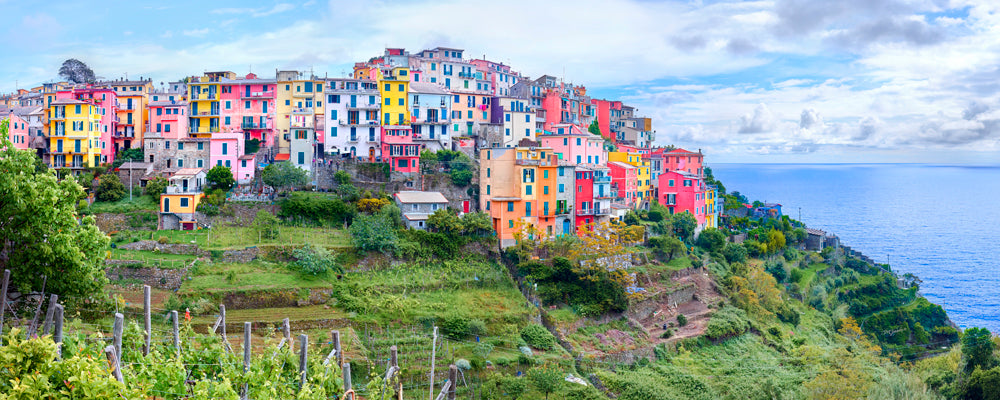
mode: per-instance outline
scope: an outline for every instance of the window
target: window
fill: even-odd
[[[161,108],[157,108],[156,111],[156,115],[162,115],[162,113],[163,109]]]
[[[180,206],[183,207],[188,207],[189,203],[189,199],[187,198],[181,198],[180,201]]]
[[[165,141],[165,149],[170,149],[170,141]],[[79,152],[79,149],[78,150]]]
[[[543,186],[543,193],[544,195],[548,195],[549,193],[549,186]]]
[[[197,159],[197,167],[199,168],[203,168],[203,160],[199,159],[198,161]]]
[[[331,135],[331,137],[337,137],[337,127],[331,127],[330,133]]]
[[[405,92],[404,86],[403,84],[399,84],[398,87],[398,91],[403,92]]]
[[[491,187],[490,185],[487,185],[486,192],[487,195],[490,195]]]
[[[558,189],[559,193],[564,193],[564,184],[560,183],[559,185],[558,183]]]
[[[526,195],[532,195],[532,185],[526,185],[525,188]]]
[[[305,156],[304,152],[298,152],[298,163],[299,165],[303,165],[305,162]]]
[[[508,201],[508,210],[506,211],[511,212],[515,211],[514,210],[514,206],[512,201]]]
[[[391,91],[391,84],[386,83],[384,86],[384,91],[389,92],[387,91]]]
[[[288,106],[290,106],[290,100],[286,99],[285,101],[285,105]]]
[[[526,202],[525,205],[525,216],[531,217],[531,202]]]
[[[548,179],[549,177],[549,170],[543,170],[543,177],[544,179]],[[542,155],[543,159],[544,157],[544,152]]]
[[[231,119],[230,119],[231,117],[230,116],[226,116],[225,119],[225,123],[226,125],[230,125],[231,123]]]
[[[387,106],[391,105],[391,99],[387,97],[385,99],[385,105]]]
[[[514,221],[512,220],[508,220],[509,224],[509,228],[514,228]]]
[[[177,150],[183,150],[184,148],[184,143],[182,142],[178,142]],[[169,125],[168,126],[169,128]]]
[[[491,177],[491,168],[487,168],[487,177]]]
[[[203,146],[204,144],[203,142],[199,142],[197,148],[199,150],[203,150]]]
[[[228,143],[222,143],[222,153],[223,155],[227,155],[228,153]]]
[[[403,106],[404,104],[404,100],[403,98],[399,98],[398,100],[398,104],[399,106]]]
[[[526,114],[525,117],[525,122],[530,122],[530,114]]]

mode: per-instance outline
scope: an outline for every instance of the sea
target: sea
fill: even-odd
[[[881,263],[888,263],[898,274],[911,273],[921,278],[920,293],[932,302],[943,306],[952,320],[962,328],[983,327],[1000,334],[1000,165],[864,164],[731,164],[719,163],[708,165],[729,192],[738,191],[749,199],[781,204],[784,215],[804,222],[807,226],[834,233],[840,237],[841,242]]]

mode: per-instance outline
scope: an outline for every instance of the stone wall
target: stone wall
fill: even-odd
[[[157,222],[157,213],[152,211],[134,211],[126,214],[118,214],[106,213],[94,214],[96,224],[102,232],[107,233],[114,231],[127,230],[155,230]]]
[[[331,299],[332,289],[309,289],[307,295],[303,296],[304,289],[286,289],[288,290],[265,291],[233,292],[227,293],[221,303],[226,305],[228,309],[236,310],[243,309],[255,309],[289,307],[298,307],[312,305],[324,304]]]
[[[627,315],[631,318],[639,320],[643,320],[647,318],[654,312],[660,308],[662,304],[669,304],[669,305],[686,303],[692,301],[697,290],[697,285],[690,283],[668,292],[664,292],[633,305],[629,309]]]
[[[260,210],[264,210],[276,215],[279,211],[280,207],[273,203],[239,202],[227,202],[222,211],[219,215],[209,217],[199,213],[199,221],[213,227],[224,226],[234,226],[245,227],[250,226],[256,217],[256,213]]]
[[[133,279],[141,281],[143,284],[160,289],[171,290],[179,289],[187,272],[187,268],[181,269],[163,269],[152,267],[135,268],[131,267],[126,264],[121,264],[107,267],[105,273],[108,279],[113,281],[127,279]]]
[[[202,250],[195,244],[162,244],[152,240],[141,240],[136,242],[123,244],[117,247],[124,250],[153,251],[168,254],[181,254],[201,256],[206,256],[210,254],[206,251]]]

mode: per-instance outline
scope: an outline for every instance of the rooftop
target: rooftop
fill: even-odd
[[[402,191],[395,194],[395,197],[402,203],[408,204],[415,203],[447,203],[448,201],[442,193],[438,192],[412,191]]]

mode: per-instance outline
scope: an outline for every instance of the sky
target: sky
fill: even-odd
[[[103,11],[86,2],[48,1],[44,8],[25,1],[0,0],[1,33],[0,93],[57,79],[62,60],[75,57],[90,65],[97,75],[108,79],[150,77],[156,85],[207,71],[228,70],[271,77],[276,69],[312,70],[320,76],[344,77],[355,63],[382,54],[385,47],[402,47],[414,52],[439,46],[463,48],[466,56],[504,62],[526,76],[553,75],[586,87],[594,98],[618,99],[638,108],[638,114],[653,118],[657,144],[705,151],[708,162],[871,163],[894,162],[1000,164],[1000,2],[993,0],[804,0],[736,1],[564,0],[483,2],[463,0],[349,1],[112,1]]]

